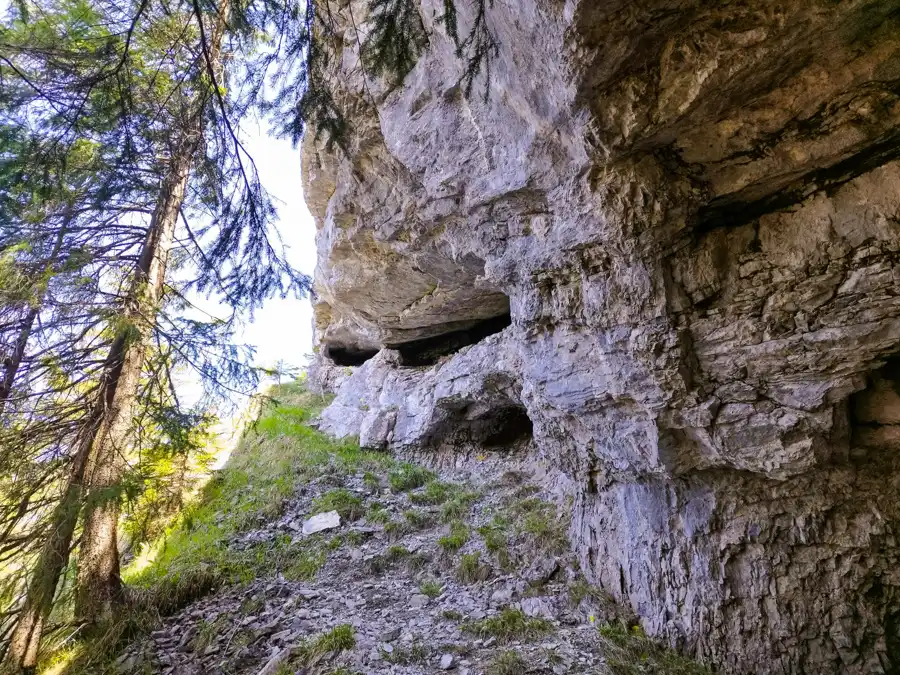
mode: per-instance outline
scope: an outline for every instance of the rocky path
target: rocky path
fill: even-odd
[[[501,675],[525,673],[609,673],[608,642],[599,626],[615,619],[615,608],[579,577],[565,549],[566,522],[524,472],[475,477],[462,473],[437,476],[414,465],[393,466],[382,473],[328,471],[299,490],[279,520],[243,534],[232,547],[279,556],[277,575],[228,587],[193,603],[119,658],[119,671],[191,675],[205,673],[277,675],[316,673],[332,675],[421,674],[451,671],[463,675]],[[319,522],[332,526],[319,532],[305,534]]]

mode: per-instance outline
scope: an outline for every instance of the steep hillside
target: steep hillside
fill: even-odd
[[[135,601],[143,631],[127,649],[114,655],[103,653],[111,635],[81,645],[81,652],[62,653],[44,672],[279,675],[421,674],[448,671],[469,675],[670,673],[700,675],[706,670],[656,646],[604,593],[586,583],[568,552],[565,518],[525,471],[498,471],[487,461],[474,460],[483,470],[434,471],[347,443],[335,443],[307,425],[325,401],[296,384],[274,390],[278,405],[268,405],[229,461],[158,545],[131,566],[128,579],[145,590]],[[333,527],[306,535],[303,525],[318,514],[333,514]]]

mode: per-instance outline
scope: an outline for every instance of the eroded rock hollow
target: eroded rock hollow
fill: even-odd
[[[574,499],[572,542],[589,577],[635,611],[646,630],[729,673],[900,673],[900,366],[900,5],[894,0],[793,0],[769,2],[494,0],[487,17],[499,49],[468,95],[461,81],[464,67],[439,20],[444,2],[422,0],[420,12],[430,44],[400,87],[360,75],[358,43],[367,26],[365,1],[333,6],[342,29],[332,81],[336,98],[350,114],[351,131],[346,155],[308,137],[304,150],[306,194],[319,229],[315,308],[319,381],[339,394],[324,416],[325,429],[394,451],[529,453],[565,478]]]

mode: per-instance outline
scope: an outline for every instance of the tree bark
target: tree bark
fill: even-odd
[[[75,598],[75,615],[82,621],[92,623],[111,615],[121,596],[121,587],[117,533],[120,510],[119,488],[127,464],[126,455],[132,429],[133,413],[147,346],[163,296],[168,257],[194,159],[203,136],[203,113],[207,100],[198,101],[193,118],[188,120],[183,130],[151,222],[148,238],[139,266],[137,285],[128,315],[129,323],[139,328],[139,336],[125,353],[116,396],[110,409],[107,432],[96,440],[87,482],[89,486],[84,525],[79,551],[79,565]],[[219,71],[220,51],[229,9],[229,0],[221,0],[208,51],[208,69]]]
[[[52,516],[50,533],[36,564],[4,663],[6,671],[27,674],[35,672],[43,624],[52,608],[56,587],[68,562],[73,536],[88,485],[87,507],[81,544],[76,600],[76,616],[87,621],[94,621],[112,609],[119,597],[121,588],[117,539],[119,504],[117,489],[125,465],[123,455],[129,435],[146,345],[163,292],[168,256],[194,158],[203,135],[202,118],[207,99],[204,95],[183,128],[154,212],[125,307],[126,326],[116,335],[104,365],[97,397],[78,442],[64,497]],[[209,64],[217,70],[230,0],[222,0],[209,51]]]
[[[133,296],[127,319],[128,324],[137,328],[139,336],[131,340],[122,356],[122,367],[118,379],[116,393],[107,415],[109,422],[104,435],[96,438],[86,482],[89,486],[84,524],[79,551],[79,566],[76,595],[76,615],[80,620],[93,621],[110,613],[120,597],[119,559],[117,534],[120,505],[118,489],[126,463],[125,459],[131,430],[135,400],[139,386],[147,342],[163,292],[168,255],[183,200],[191,166],[199,141],[199,128],[185,140],[175,157],[154,214],[139,266],[137,278],[139,289]]]

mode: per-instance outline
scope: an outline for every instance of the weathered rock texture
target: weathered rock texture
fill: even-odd
[[[900,5],[894,0],[707,2],[683,0],[495,0],[487,18],[499,44],[486,94],[483,75],[468,98],[459,82],[463,67],[437,20],[442,2],[423,0],[421,11],[431,44],[400,88],[361,79],[355,26],[366,31],[365,2],[333,7],[344,29],[334,90],[354,124],[348,155],[332,154],[311,140],[305,145],[306,192],[318,226],[316,328],[322,354],[383,352],[346,379],[323,424],[337,434],[357,434],[369,445],[393,448],[535,447],[544,461],[565,472],[575,486],[573,543],[589,576],[638,613],[646,629],[731,673],[900,673],[900,395],[900,209]],[[512,325],[468,348],[451,339],[441,354],[439,338],[509,314]],[[412,368],[399,355],[430,339],[431,356]]]

